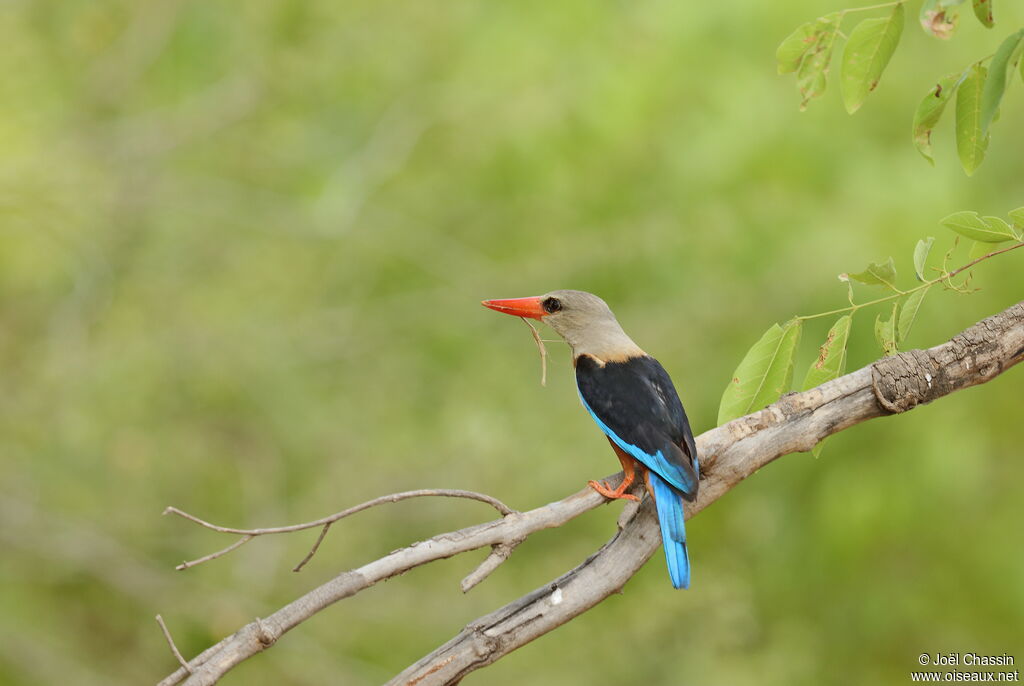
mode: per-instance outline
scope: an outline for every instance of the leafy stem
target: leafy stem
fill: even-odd
[[[794,364],[804,321],[838,315],[818,349],[817,356],[796,388],[802,390],[817,388],[839,377],[846,366],[849,336],[855,312],[863,308],[888,302],[888,313],[880,312],[875,318],[873,326],[875,338],[885,356],[897,354],[908,337],[930,288],[937,285],[961,293],[971,293],[972,267],[990,258],[1024,247],[1024,206],[1008,212],[1009,222],[997,216],[983,216],[974,211],[954,212],[939,221],[958,235],[942,257],[940,265],[929,267],[938,275],[930,280],[924,277],[935,238],[930,236],[919,240],[913,250],[914,273],[920,284],[906,290],[897,288],[897,270],[892,256],[884,262],[872,263],[862,272],[841,275],[840,280],[846,283],[849,305],[817,314],[792,317],[782,324],[774,323],[748,351],[736,368],[723,393],[719,409],[719,425],[769,404],[794,387]],[[862,303],[854,302],[853,281],[888,288],[890,294]],[[974,241],[966,263],[954,269],[950,269],[950,260],[962,237]],[[820,442],[810,450],[817,457],[822,449]],[[954,278],[966,272],[960,283],[954,283]],[[982,248],[988,252],[974,258]]]
[[[937,277],[908,290],[902,291],[893,287],[895,293],[860,304],[853,303],[849,306],[811,315],[796,316],[796,320],[809,320],[842,313],[853,313],[863,308],[897,299],[940,283],[950,283],[951,279],[979,263],[998,255],[1024,247],[1024,240],[1007,247],[992,251],[971,261],[952,271],[946,271],[945,266],[941,274]]]
[[[834,54],[841,53],[838,76],[844,108],[850,114],[857,112],[876,89],[902,38],[909,4],[906,0],[893,1],[836,10],[800,25],[781,42],[776,51],[778,74],[795,74],[800,110],[804,111],[812,100],[823,95],[828,87]],[[941,77],[919,101],[913,117],[912,142],[919,153],[933,165],[932,134],[955,93],[955,142],[960,163],[966,175],[971,176],[984,160],[988,147],[991,126],[997,117],[1002,101],[1024,49],[1024,28],[1019,28],[1004,38],[995,51],[970,63],[962,71]],[[958,6],[965,0],[927,0],[921,4],[917,22],[926,33],[940,39],[950,39],[957,27]],[[991,0],[973,0],[973,14],[984,27],[993,28]],[[889,10],[888,16],[860,17],[850,32],[840,28],[850,14]],[[837,38],[843,39],[839,48]]]
[[[892,7],[902,4],[907,0],[895,0],[897,1],[878,4],[870,6],[851,8],[847,8],[841,11],[841,15],[858,12],[875,10]]]

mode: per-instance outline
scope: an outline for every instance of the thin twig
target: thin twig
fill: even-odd
[[[161,615],[157,614],[155,618],[173,654],[179,663],[188,673],[192,674],[192,669],[188,662],[183,657],[176,645]]]
[[[1008,252],[1024,247],[1024,241],[985,254],[951,271],[948,270],[948,262],[959,241],[959,235],[954,241],[953,247],[946,253],[941,270],[933,267],[940,274],[935,278],[924,282],[905,291],[901,291],[891,284],[884,282],[895,293],[860,304],[852,303],[852,287],[846,274],[840,275],[840,279],[846,282],[848,286],[851,305],[847,307],[839,308],[811,315],[805,315],[794,317],[799,320],[808,320],[848,312],[853,313],[860,309],[900,298],[917,291],[929,288],[936,284],[942,283],[949,289],[960,292],[963,285],[959,287],[952,283],[952,278],[983,261],[999,255]]]
[[[305,557],[293,568],[293,572],[299,572],[305,565],[314,556],[329,530],[332,523],[326,523],[323,527],[315,543]]]
[[[190,663],[195,675],[191,677],[181,668],[159,682],[159,686],[170,686],[186,680],[187,686],[210,685],[235,663],[233,657],[222,663],[220,659],[238,642],[248,646],[259,645],[260,650],[309,616],[344,598],[354,595],[380,582],[425,564],[473,550],[521,541],[538,531],[559,527],[577,517],[610,502],[588,486],[561,500],[524,512],[511,512],[499,519],[448,532],[392,552],[381,558],[336,576],[327,585],[314,589],[284,608],[247,625],[234,634],[200,653]],[[233,653],[243,659],[249,654]]]
[[[538,331],[528,319],[521,317],[522,321],[529,327],[536,343],[541,357],[542,374],[541,381],[541,385],[546,387],[546,363],[547,355],[543,340]]]
[[[514,550],[525,538],[509,543],[502,543],[494,545],[490,553],[478,567],[463,579],[460,585],[462,592],[467,592],[484,580],[509,558]]]
[[[489,504],[504,516],[517,512],[490,495],[461,489],[418,489],[379,497],[317,520],[288,526],[251,529],[241,529],[216,525],[172,506],[167,507],[163,513],[177,515],[201,526],[219,532],[239,535],[243,537],[226,548],[198,559],[185,562],[177,566],[176,570],[183,570],[220,557],[240,547],[253,538],[259,536],[294,532],[319,527],[324,527],[319,539],[305,559],[297,566],[296,571],[302,568],[316,552],[330,525],[341,519],[381,504],[393,503],[408,499],[420,497],[446,497],[472,499]]]
[[[220,550],[196,559],[183,562],[175,567],[178,572],[218,558],[223,556],[231,552],[247,543],[255,537],[252,535],[245,535],[232,544]]]

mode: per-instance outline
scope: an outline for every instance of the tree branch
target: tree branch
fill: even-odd
[[[471,499],[489,504],[504,516],[516,512],[500,501],[492,496],[472,491],[457,489],[419,489],[379,497],[317,520],[288,526],[253,529],[240,529],[216,525],[169,505],[162,514],[174,514],[213,531],[240,535],[241,538],[225,548],[197,559],[181,563],[175,569],[181,571],[228,554],[258,536],[297,532],[322,526],[322,531],[308,554],[296,566],[292,571],[300,571],[316,552],[330,528],[337,521],[376,506],[418,497],[446,497]]]
[[[1020,303],[963,331],[948,342],[925,351],[918,350],[897,354],[810,390],[785,396],[765,409],[706,432],[696,439],[702,459],[702,484],[697,500],[685,508],[688,519],[709,505],[749,475],[784,454],[810,450],[818,441],[867,419],[905,411],[961,389],[989,381],[1024,358],[1024,303]],[[622,587],[657,550],[660,539],[651,501],[647,499],[637,507],[628,507],[620,521],[620,530],[603,547],[576,568],[515,601],[467,625],[458,635],[396,676],[388,684],[412,686],[454,684],[469,673],[494,661],[586,611]],[[408,547],[335,578],[264,619],[249,624],[191,660],[192,676],[182,667],[159,683],[169,686],[187,678],[186,685],[212,684],[238,663],[271,645],[284,633],[327,606],[384,579],[424,563],[483,546],[511,545],[538,529],[557,526],[605,502],[589,487],[557,503],[436,537]],[[463,583],[474,581],[474,572]]]
[[[170,686],[186,679],[187,686],[214,683],[234,665],[273,644],[281,635],[326,607],[382,581],[426,563],[487,546],[510,550],[536,531],[561,526],[574,518],[607,502],[604,498],[588,487],[562,500],[525,512],[511,510],[501,519],[438,535],[424,542],[417,542],[363,566],[343,573],[265,618],[256,620],[189,661],[192,671],[191,677],[183,667],[162,680],[159,686]],[[357,508],[350,508],[337,515],[291,527],[244,530],[217,526],[190,516],[190,520],[212,529],[247,536],[320,526]],[[500,552],[495,562],[493,552],[462,584],[469,587],[480,581],[508,556]],[[393,496],[384,496],[369,503],[391,502]],[[355,507],[365,509],[368,503]],[[212,555],[223,555],[227,549]]]
[[[184,659],[176,645],[161,615],[157,614],[155,618],[172,653],[182,667],[191,674],[191,666]]]

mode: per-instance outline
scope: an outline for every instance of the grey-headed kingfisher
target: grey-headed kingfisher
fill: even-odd
[[[647,491],[654,498],[671,582],[675,588],[688,588],[690,579],[682,500],[692,501],[697,495],[699,484],[698,456],[689,422],[670,377],[660,363],[637,346],[623,330],[608,306],[601,298],[583,291],[558,290],[536,297],[482,301],[483,306],[504,313],[542,321],[556,331],[571,347],[579,396],[584,407],[607,437],[624,469],[624,480],[615,490],[605,482],[590,481],[589,485],[607,498],[637,500],[636,496],[627,492],[639,472],[645,480]]]

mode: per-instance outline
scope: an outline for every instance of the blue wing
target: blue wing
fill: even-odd
[[[611,362],[600,365],[587,356],[580,356],[576,366],[577,385],[582,404],[604,433],[620,448],[657,474],[691,500],[697,495],[699,469],[694,441],[687,418],[670,379],[659,363],[648,356],[631,358],[621,362]]]
[[[695,470],[687,470],[677,463],[669,461],[663,453],[663,449],[659,449],[652,454],[635,445],[628,443],[621,438],[609,427],[602,420],[594,411],[580,393],[580,398],[584,407],[604,433],[621,449],[639,461],[646,467],[660,475],[668,482],[684,493],[695,493],[697,489]],[[670,446],[664,446],[671,451]]]

